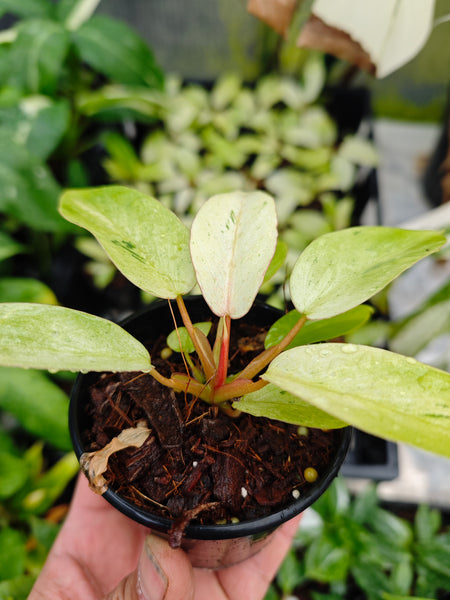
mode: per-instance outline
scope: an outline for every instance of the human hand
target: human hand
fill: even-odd
[[[294,518],[276,530],[266,547],[254,556],[237,565],[217,571],[193,568],[185,552],[180,549],[171,549],[165,541],[120,513],[105,500],[91,491],[84,476],[80,475],[68,516],[54,544],[43,569],[27,600],[251,600],[261,600],[286,553],[298,526],[299,517]]]

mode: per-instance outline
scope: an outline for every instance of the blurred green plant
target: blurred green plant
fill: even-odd
[[[352,499],[343,480],[338,478],[329,489],[313,506],[302,522],[293,546],[282,565],[273,584],[266,596],[266,600],[276,600],[301,598],[311,600],[338,600],[360,598],[370,600],[408,600],[430,598],[437,600],[450,590],[450,574],[448,563],[450,552],[450,529],[442,526],[442,515],[438,510],[422,505],[417,508],[413,522],[398,516],[392,511],[380,506],[375,484],[369,485],[363,493]]]
[[[138,150],[134,141],[116,132],[107,132],[102,139],[109,155],[102,163],[112,181],[132,186],[159,199],[188,225],[198,210],[211,195],[239,190],[263,190],[275,197],[281,237],[295,256],[312,240],[324,233],[350,226],[354,207],[352,191],[362,167],[371,170],[377,163],[377,154],[371,142],[358,134],[341,136],[337,124],[326,109],[322,95],[327,76],[323,55],[311,53],[303,66],[301,79],[273,74],[263,77],[252,86],[246,85],[236,74],[225,74],[216,81],[211,89],[196,83],[183,84],[177,77],[167,77],[164,91],[131,94],[120,86],[108,86],[79,96],[79,110],[87,115],[100,115],[122,106],[152,121]],[[98,266],[102,275],[106,268]]]
[[[0,368],[0,600],[25,600],[44,562],[53,541],[59,529],[59,522],[65,512],[64,508],[53,507],[77,472],[79,464],[71,450],[71,443],[67,425],[69,400],[62,388],[66,386],[67,374],[59,374],[59,381],[40,371]],[[55,295],[45,284],[33,278],[0,277],[0,297],[3,302],[27,301],[51,304],[58,304]],[[6,234],[1,234],[0,239],[0,261],[6,260],[23,251],[23,247]]]
[[[59,529],[59,524],[66,511],[66,506],[54,506],[78,471],[78,463],[73,452],[68,451],[71,445],[66,423],[67,417],[68,400],[64,393],[42,373],[35,371],[25,372],[13,369],[0,369],[0,488],[0,599],[25,600],[43,565],[48,552]],[[39,437],[40,441],[29,442],[34,437],[26,434],[24,429]]]
[[[0,250],[11,246],[12,241],[2,237],[20,232],[16,239],[24,243],[23,251],[34,252],[38,258],[56,252],[62,236],[75,229],[57,213],[57,201],[63,187],[89,185],[97,175],[89,152],[96,148],[101,133],[105,127],[122,125],[124,112],[117,112],[107,125],[80,112],[75,98],[84,91],[95,89],[107,81],[148,90],[162,87],[163,76],[148,45],[126,24],[105,16],[93,14],[100,0],[29,0],[22,2],[2,0],[0,4],[0,17],[7,15],[14,25],[0,33],[0,211],[3,215]],[[48,233],[53,234],[49,242]]]

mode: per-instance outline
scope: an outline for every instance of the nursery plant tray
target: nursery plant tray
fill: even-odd
[[[340,472],[345,477],[354,478],[369,479],[377,481],[387,481],[395,479],[399,475],[397,446],[395,443],[387,441],[355,429],[348,454]]]

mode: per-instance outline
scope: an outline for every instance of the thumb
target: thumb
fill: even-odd
[[[146,537],[137,569],[121,581],[117,586],[104,600],[177,600],[181,598],[188,600],[193,599],[194,589],[193,571],[189,560],[183,550],[170,548],[167,542],[157,536],[151,535]]]

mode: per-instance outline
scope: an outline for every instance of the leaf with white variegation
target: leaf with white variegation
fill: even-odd
[[[248,312],[258,292],[275,251],[277,240],[277,220],[274,200],[267,194],[257,191],[247,193],[235,192],[213,196],[202,206],[193,222],[191,233],[191,253],[199,284],[204,297],[214,314],[221,316],[227,315],[235,319],[242,317]]]
[[[446,241],[445,236],[429,231],[409,231],[395,228],[362,226],[325,234],[313,241],[302,253],[294,266],[290,281],[291,298],[296,309],[312,320],[331,317],[346,311],[362,303],[384,288],[389,283],[416,262],[439,249]]]
[[[371,434],[387,439],[408,443],[450,458],[450,374],[400,355],[377,348],[349,344],[325,343],[294,348],[279,355],[269,366],[262,378],[302,399],[301,410],[305,401],[345,422]],[[277,419],[272,410],[271,417]]]
[[[68,220],[88,230],[94,235],[120,271],[134,284],[147,292],[158,297],[172,299],[189,292],[195,286],[195,276],[189,251],[189,231],[174,214],[155,199],[135,190],[120,186],[107,186],[95,188],[66,191],[60,200],[60,212]]]
[[[4,366],[44,369],[51,371],[67,370],[72,371],[150,371],[152,367],[148,351],[141,343],[117,324],[102,318],[63,307],[23,303],[0,303],[0,363]]]

